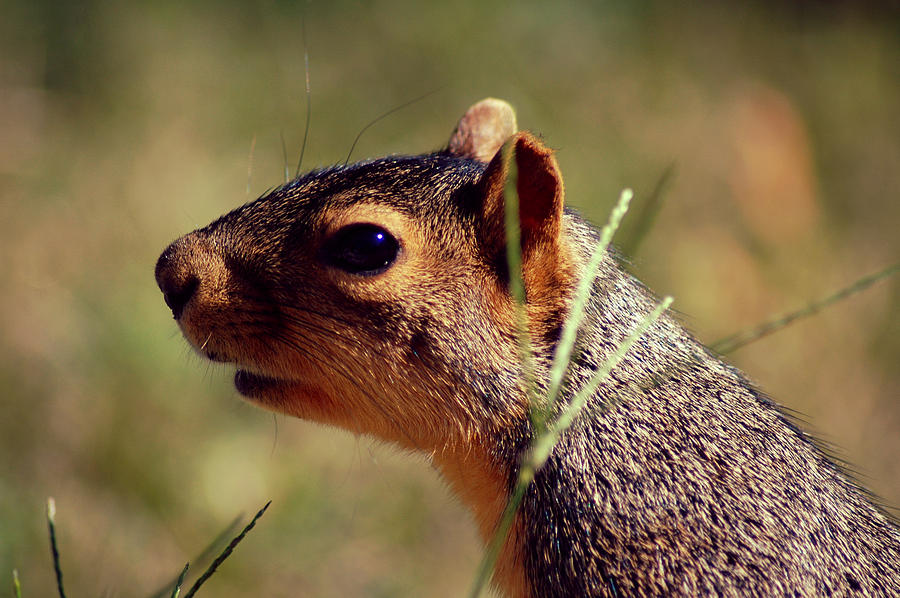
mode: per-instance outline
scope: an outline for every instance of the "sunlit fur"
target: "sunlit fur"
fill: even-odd
[[[595,228],[573,214],[563,213],[563,182],[552,153],[530,134],[518,134],[498,153],[512,119],[504,112],[490,134],[451,142],[472,155],[443,152],[408,158],[389,158],[310,173],[172,243],[160,259],[156,276],[172,304],[180,292],[190,298],[175,311],[184,335],[201,353],[247,371],[236,379],[245,396],[265,408],[373,436],[428,455],[451,487],[472,510],[483,539],[489,540],[518,472],[518,463],[534,437],[516,345],[515,305],[507,290],[502,197],[512,159],[517,166],[522,220],[523,268],[538,387],[546,388],[549,364],[576,284],[598,240]],[[499,562],[495,581],[507,596],[900,595],[900,533],[857,486],[786,416],[737,372],[712,355],[669,316],[664,316],[642,337],[594,395],[529,488]],[[653,296],[608,254],[600,269],[557,409],[562,409],[653,306]],[[358,276],[324,264],[317,253],[330,234],[353,222],[378,224],[398,240],[402,248],[391,268],[375,276]],[[482,105],[463,129],[470,131],[506,105]],[[495,154],[489,165],[472,158]]]

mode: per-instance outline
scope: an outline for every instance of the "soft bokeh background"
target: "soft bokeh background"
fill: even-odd
[[[467,513],[448,494],[425,462],[364,438],[260,412],[237,399],[227,369],[206,363],[188,351],[152,279],[154,260],[168,242],[283,181],[282,133],[293,171],[304,125],[303,13],[312,84],[312,121],[304,168],[343,161],[357,132],[379,114],[426,92],[438,92],[370,127],[354,152],[356,158],[438,149],[468,104],[492,94],[517,105],[520,125],[540,133],[557,149],[571,203],[601,221],[623,186],[634,186],[640,203],[671,170],[654,228],[634,256],[633,269],[659,293],[672,293],[689,326],[708,342],[805,304],[897,260],[900,250],[900,17],[896,2],[713,2],[477,3],[361,2],[163,2],[125,3],[6,0],[0,7],[0,586],[8,587],[12,568],[18,568],[28,597],[51,595],[53,581],[42,514],[47,495],[57,498],[63,569],[71,596],[150,596],[235,518],[273,499],[271,510],[201,594],[209,596],[458,596],[468,587],[480,550]],[[838,446],[866,484],[892,505],[900,505],[900,339],[896,278],[730,356],[779,402],[805,414],[811,429]]]

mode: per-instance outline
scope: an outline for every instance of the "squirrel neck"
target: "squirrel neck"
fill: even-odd
[[[486,547],[491,541],[498,523],[509,499],[510,477],[510,467],[498,458],[496,446],[492,447],[476,441],[469,447],[452,448],[432,454],[432,463],[462,502],[471,510],[481,539]],[[506,595],[527,597],[531,594],[524,564],[525,560],[522,549],[524,536],[521,520],[517,518],[498,557],[492,582],[505,589]]]
[[[531,445],[534,434],[527,408],[519,411],[518,417],[508,419],[505,429],[478,430],[479,439],[449,443],[431,454],[432,463],[462,502],[472,511],[481,539],[486,545],[493,539],[498,523],[515,486],[521,462]],[[528,541],[526,516],[521,511],[516,518],[498,558],[493,579],[509,596],[534,596],[529,579],[525,546]],[[577,216],[567,213],[565,220],[566,248],[575,272],[572,290],[583,273],[599,240],[596,230]],[[535,375],[539,389],[548,387],[550,366],[556,347],[556,341],[535,348]],[[604,308],[599,303],[602,296],[600,291],[592,293],[583,327],[591,338],[604,331],[596,315]],[[608,256],[595,285],[618,284],[619,277],[629,277],[618,269],[612,256]],[[598,368],[599,364],[573,360],[569,367],[573,378],[582,379]],[[527,395],[522,385],[511,384],[508,388],[495,388],[494,391],[517,396],[510,404],[526,403]],[[569,385],[563,387],[556,410],[564,409],[578,389]],[[550,500],[563,500],[572,489],[559,487],[559,497],[546,497]],[[559,464],[551,462],[546,467],[554,468]],[[568,314],[569,308],[561,315],[563,320]]]

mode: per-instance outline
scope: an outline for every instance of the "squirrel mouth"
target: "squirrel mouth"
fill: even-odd
[[[250,372],[246,370],[239,369],[235,374],[234,381],[235,387],[240,394],[248,398],[253,398],[258,399],[272,390],[284,385],[286,381],[279,379]]]

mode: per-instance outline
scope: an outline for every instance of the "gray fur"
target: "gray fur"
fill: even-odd
[[[537,596],[825,596],[838,595],[900,596],[900,531],[836,465],[767,398],[753,388],[738,371],[714,357],[670,316],[663,316],[634,347],[597,392],[573,428],[561,440],[527,494],[521,512],[526,524],[527,568]],[[608,258],[596,283],[565,391],[570,398],[655,303],[647,289]],[[585,222],[570,216],[567,220],[569,238],[585,263],[596,242],[596,232]]]

